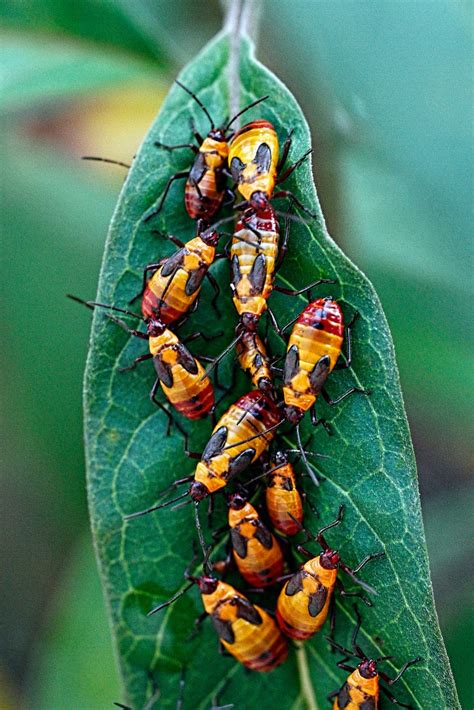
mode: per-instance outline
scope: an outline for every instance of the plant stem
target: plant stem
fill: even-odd
[[[306,652],[304,645],[300,642],[295,642],[296,650],[296,659],[300,682],[302,697],[306,704],[308,710],[319,710],[310,677]]]
[[[248,36],[254,43],[257,36],[257,32],[262,5],[261,0],[230,0],[227,4],[227,12],[224,25],[224,29],[229,35],[230,46],[228,68],[229,98],[229,110],[231,116],[235,115],[240,109],[240,69],[239,65],[240,55],[240,47],[243,36]]]

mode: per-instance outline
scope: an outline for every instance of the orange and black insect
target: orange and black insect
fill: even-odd
[[[191,583],[171,599],[152,610],[151,615],[170,605],[191,588],[192,584],[197,584],[201,593],[205,614],[210,616],[221,643],[225,650],[246,667],[252,670],[263,672],[271,671],[286,660],[288,649],[287,642],[274,620],[266,611],[251,603],[248,599],[229,584],[219,580],[207,571],[203,576],[195,577],[186,572],[185,576]]]
[[[236,329],[237,338],[235,342],[236,351],[239,364],[242,370],[248,374],[254,387],[269,394],[273,394],[274,390],[270,359],[267,354],[266,348],[262,340],[256,331],[246,329],[240,321]]]
[[[167,399],[178,412],[188,419],[198,419],[213,413],[215,404],[213,387],[201,364],[186,348],[185,343],[200,337],[202,333],[196,333],[181,341],[161,320],[151,318],[146,321],[147,333],[131,328],[122,320],[114,316],[108,317],[132,335],[149,342],[149,352],[136,358],[131,366],[123,369],[134,369],[138,363],[152,358],[156,373],[156,380],[150,392],[150,399],[168,415],[168,433],[173,419],[169,411],[156,397],[160,385]],[[85,301],[73,296],[68,296],[92,309],[96,307],[104,308],[140,318],[138,314],[94,301]]]
[[[306,531],[308,538],[317,541],[323,551],[316,557],[304,547],[300,545],[296,548],[309,559],[285,584],[278,598],[276,615],[280,628],[288,637],[298,640],[306,640],[319,631],[327,618],[336,584],[342,596],[359,596],[367,605],[371,605],[370,601],[359,592],[347,592],[338,576],[338,570],[341,569],[363,588],[370,593],[375,593],[371,587],[355,576],[368,562],[383,556],[383,552],[369,555],[354,569],[349,568],[340,558],[339,553],[329,547],[323,535],[325,531],[341,524],[344,508],[341,504],[336,520],[321,529],[315,536]]]
[[[229,510],[228,519],[234,559],[241,575],[249,584],[255,587],[263,587],[271,585],[282,575],[284,567],[284,559],[282,550],[278,541],[262,521],[256,509],[252,506],[243,493],[235,492],[229,496],[228,501]]]
[[[268,299],[273,290],[289,295],[300,295],[323,283],[334,283],[334,280],[320,279],[300,289],[290,289],[274,284],[275,275],[283,260],[289,235],[289,215],[287,214],[283,243],[279,251],[280,228],[276,214],[271,204],[267,203],[264,207],[258,208],[249,207],[239,218],[233,235],[230,252],[231,268],[231,289],[233,296],[233,302],[240,317],[243,327],[248,330],[255,331],[260,318],[264,312],[268,312],[278,330],[273,314],[268,308]]]
[[[170,188],[174,181],[186,178],[185,195],[185,207],[190,217],[194,219],[204,218],[207,222],[216,214],[223,202],[227,191],[231,203],[234,198],[233,193],[226,188],[227,166],[227,161],[229,153],[229,131],[231,126],[238,117],[267,98],[266,96],[254,101],[239,112],[224,127],[216,127],[214,122],[208,110],[198,97],[189,89],[178,81],[175,82],[191,96],[207,117],[211,125],[211,129],[204,139],[193,126],[193,135],[198,145],[191,143],[181,144],[172,146],[156,141],[155,146],[170,151],[186,148],[192,150],[196,157],[190,170],[177,172],[169,179],[158,205],[145,215],[144,221],[148,221],[160,212]]]
[[[199,459],[194,475],[175,480],[167,490],[192,481],[189,490],[178,497],[126,516],[126,520],[138,517],[168,506],[189,495],[196,504],[200,501],[226,486],[233,477],[242,472],[252,463],[257,460],[268,447],[274,437],[276,428],[281,424],[278,408],[273,400],[264,393],[257,390],[253,390],[239,398],[224,414],[218,421],[202,454],[191,452],[185,446],[185,453],[191,458]]]
[[[220,291],[217,283],[208,270],[216,258],[216,247],[220,236],[213,228],[205,229],[204,221],[199,220],[196,236],[185,244],[171,235],[167,235],[180,249],[156,263],[149,264],[144,268],[142,290],[130,303],[142,296],[141,305],[143,316],[147,318],[158,318],[166,324],[174,323],[184,317],[196,303],[205,277],[207,277],[215,291],[215,296],[212,303],[217,308],[217,301]]]
[[[314,218],[314,214],[300,202],[292,192],[285,190],[274,192],[276,185],[285,181],[301,164],[312,151],[308,150],[302,157],[282,172],[285,163],[291,146],[291,132],[286,140],[279,161],[279,142],[275,128],[269,121],[261,119],[250,122],[237,131],[230,142],[228,160],[232,177],[245,201],[239,204],[239,210],[249,207],[257,211],[264,210],[268,205],[270,200],[282,197],[288,198],[301,209]]]
[[[328,428],[324,420],[317,420],[313,405],[320,393],[329,405],[337,404],[353,393],[369,394],[369,392],[357,387],[352,387],[333,401],[324,388],[325,383],[333,368],[341,369],[349,367],[352,359],[351,330],[354,319],[345,329],[342,311],[338,303],[330,297],[317,299],[306,306],[297,319],[290,334],[283,370],[283,393],[285,406],[284,411],[285,418],[296,427],[298,442],[306,468],[315,483],[314,473],[308,463],[301,444],[299,424],[306,411],[310,410],[313,425],[322,424]],[[345,331],[347,354],[344,363],[337,362],[341,352]]]
[[[270,467],[266,472],[266,489],[265,494],[267,511],[273,526],[277,531],[287,536],[292,536],[300,532],[303,519],[303,501],[296,484],[296,472],[285,451],[279,450],[270,458]]]
[[[388,689],[381,684],[380,680],[384,681],[389,687],[393,686],[401,677],[409,667],[421,661],[420,657],[406,662],[394,678],[390,678],[387,674],[377,668],[381,661],[387,660],[392,657],[384,656],[374,659],[368,658],[357,643],[357,637],[361,624],[361,618],[356,606],[354,606],[357,622],[352,639],[352,650],[347,649],[336,643],[329,636],[327,639],[335,649],[344,654],[345,658],[337,663],[338,667],[351,673],[340,689],[330,694],[327,699],[335,698],[333,705],[333,710],[378,710],[381,691],[392,703],[405,708],[412,708],[412,706],[401,702],[394,697]],[[351,657],[360,659],[360,663],[354,668],[345,663]]]

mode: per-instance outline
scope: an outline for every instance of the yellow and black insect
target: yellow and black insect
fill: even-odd
[[[148,615],[156,613],[173,603],[195,584],[199,587],[205,612],[211,619],[220,641],[225,650],[246,667],[254,671],[265,672],[271,671],[285,661],[288,653],[287,641],[268,612],[253,604],[232,586],[214,577],[205,562],[205,573],[198,577],[190,575],[187,569],[184,576],[191,583],[172,598],[153,609]],[[200,616],[198,623],[203,620]]]
[[[194,420],[213,413],[215,401],[213,386],[203,367],[185,346],[185,342],[201,337],[202,333],[195,333],[182,341],[158,319],[150,318],[146,321],[147,333],[131,328],[122,320],[114,316],[108,317],[132,335],[149,342],[149,352],[136,358],[131,366],[123,369],[132,369],[141,362],[152,358],[156,374],[156,380],[150,392],[150,399],[167,414],[168,420],[168,434],[173,419],[170,412],[156,397],[160,385],[166,398],[175,409],[186,418]],[[92,309],[96,307],[104,308],[140,318],[136,313],[92,301],[85,301],[73,296],[68,296],[74,300],[83,304]]]
[[[340,689],[330,694],[327,699],[335,698],[333,705],[333,710],[378,710],[381,691],[392,703],[405,708],[412,708],[410,704],[405,704],[394,698],[390,691],[380,683],[380,679],[390,687],[396,683],[410,666],[422,660],[418,657],[405,663],[394,679],[378,669],[379,663],[392,657],[384,656],[374,659],[368,658],[357,643],[357,637],[361,624],[361,618],[356,606],[354,606],[357,622],[352,639],[352,650],[347,649],[336,643],[329,636],[327,639],[333,647],[345,656],[343,660],[337,663],[338,667],[351,673]],[[360,663],[354,668],[345,663],[351,657],[361,659]]]
[[[256,331],[246,330],[242,323],[239,323],[236,329],[237,338],[235,344],[238,361],[242,370],[248,374],[254,387],[262,391],[272,395],[274,390],[270,359],[267,354],[266,348],[262,340]]]
[[[264,393],[254,389],[238,399],[219,420],[203,453],[195,471],[194,480],[190,488],[190,493],[193,500],[198,501],[227,485],[231,478],[245,470],[249,465],[258,459],[271,442],[275,434],[275,430],[280,423],[279,411],[274,401]]]
[[[288,536],[293,536],[300,532],[303,521],[303,501],[296,484],[296,472],[285,451],[279,450],[270,458],[270,467],[266,472],[266,489],[265,494],[267,511],[273,526],[279,532]]]
[[[229,496],[228,501],[229,510],[228,519],[234,559],[241,575],[249,584],[255,587],[264,587],[274,584],[283,573],[284,565],[283,553],[279,542],[262,521],[257,511],[250,503],[242,492],[235,492]]]
[[[264,393],[257,390],[253,390],[239,398],[219,419],[202,454],[189,451],[187,447],[187,435],[185,435],[185,453],[191,458],[199,459],[194,475],[184,477],[173,482],[162,494],[185,483],[191,482],[189,490],[175,498],[129,515],[125,516],[126,520],[142,516],[173,504],[189,495],[196,504],[226,486],[230,480],[243,471],[261,456],[268,447],[275,436],[275,431],[281,423],[277,406],[273,400]]]
[[[156,263],[149,264],[144,268],[142,290],[131,302],[131,303],[141,296],[142,313],[145,318],[157,318],[167,324],[175,323],[185,316],[196,303],[205,277],[208,278],[216,294],[212,302],[216,308],[220,290],[209,269],[216,258],[216,247],[220,236],[212,227],[207,229],[201,219],[198,223],[196,237],[185,243],[171,236],[167,235],[180,249]]]
[[[322,552],[316,557],[300,544],[297,549],[309,559],[301,566],[300,570],[286,582],[278,598],[276,614],[279,626],[286,635],[296,640],[306,640],[319,631],[327,618],[334,590],[337,585],[341,595],[359,596],[368,606],[372,603],[360,593],[346,592],[342,583],[337,575],[340,568],[369,593],[375,593],[371,587],[355,576],[368,562],[383,556],[383,552],[368,555],[355,569],[351,569],[341,560],[338,552],[330,548],[323,535],[325,531],[341,524],[344,508],[341,504],[336,520],[321,529],[316,536],[306,531],[308,538],[317,541],[322,548]]]
[[[195,93],[178,81],[175,82],[191,96],[207,117],[211,125],[211,129],[204,139],[193,125],[193,135],[198,144],[188,143],[171,146],[157,141],[154,146],[170,151],[184,148],[192,150],[196,157],[190,170],[180,171],[170,177],[158,205],[146,213],[143,221],[148,221],[160,212],[170,188],[174,181],[186,178],[185,195],[185,207],[191,219],[200,219],[211,220],[222,204],[227,192],[230,203],[234,198],[234,194],[226,187],[227,163],[229,152],[229,133],[231,126],[238,117],[267,98],[266,96],[256,100],[240,111],[224,127],[216,127],[214,122],[208,110]]]

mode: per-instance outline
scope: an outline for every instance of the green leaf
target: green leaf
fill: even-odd
[[[117,370],[145,350],[96,311],[85,384],[88,484],[94,537],[128,700],[136,707],[142,706],[149,690],[145,670],[153,668],[162,692],[162,707],[175,707],[180,666],[188,666],[184,705],[207,709],[214,694],[228,682],[220,702],[235,702],[237,707],[325,708],[325,695],[342,684],[345,678],[321,633],[296,652],[293,648],[285,665],[268,675],[247,674],[234,660],[218,656],[216,638],[207,621],[197,639],[187,641],[195,617],[203,610],[196,588],[167,610],[149,619],[146,611],[183,588],[182,572],[191,555],[191,542],[195,535],[190,507],[173,511],[168,509],[124,523],[123,516],[154,503],[158,492],[173,480],[193,471],[193,464],[183,455],[180,435],[165,436],[165,417],[148,402],[147,393],[154,375],[145,364],[140,372],[123,374]],[[329,457],[320,467],[328,479],[317,489],[304,484],[321,513],[319,520],[308,513],[305,523],[313,530],[334,517],[340,503],[347,505],[343,525],[327,534],[352,567],[368,553],[385,550],[386,558],[370,564],[362,574],[379,591],[372,609],[363,609],[364,624],[360,642],[368,652],[394,655],[386,668],[391,674],[407,660],[420,654],[422,661],[397,684],[396,695],[416,708],[459,707],[434,608],[418,492],[415,464],[401,395],[391,336],[374,288],[329,238],[321,216],[309,224],[292,224],[289,253],[281,271],[282,283],[296,288],[322,276],[338,279],[331,292],[341,300],[347,319],[357,310],[361,313],[355,328],[353,366],[349,371],[335,373],[328,384],[331,395],[338,395],[354,384],[371,390],[370,398],[356,395],[331,410],[321,401],[318,411],[332,422],[334,437],[318,430],[311,446]],[[178,86],[173,88],[143,145],[126,182],[112,222],[101,275],[98,299],[123,306],[138,289],[143,265],[171,251],[170,246],[154,237],[140,218],[159,197],[170,175],[190,164],[187,153],[164,154],[152,146],[155,139],[174,144],[190,140],[188,115],[192,114],[203,132],[208,129],[203,115]],[[241,42],[241,106],[267,93],[272,97],[257,110],[276,125],[281,141],[293,127],[292,161],[308,148],[311,140],[303,114],[287,89],[254,58],[250,43]],[[194,89],[218,119],[228,114],[228,39],[223,35],[212,43],[185,69],[179,79]],[[182,187],[174,186],[157,226],[186,239],[193,235],[194,226],[184,212]],[[228,297],[229,265],[220,259],[213,270],[223,289],[222,306],[226,315],[217,324],[226,334],[211,347],[214,353],[230,341],[237,318]],[[287,183],[302,201],[321,214],[307,161]],[[273,294],[271,303],[281,324],[289,320],[305,306],[305,299]],[[337,639],[347,644],[355,621],[351,604],[338,602]],[[211,332],[214,318],[206,292],[189,328]],[[210,434],[210,424],[205,422],[192,426],[192,448],[198,451]],[[249,388],[242,377],[229,402]],[[223,503],[219,503],[217,524],[224,522]],[[272,336],[275,352],[282,352],[282,342]]]

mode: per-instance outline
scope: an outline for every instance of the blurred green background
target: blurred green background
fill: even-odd
[[[81,385],[90,324],[87,315],[64,298],[65,292],[94,297],[105,236],[124,173],[122,168],[80,162],[80,155],[92,154],[130,161],[177,71],[222,26],[222,8],[216,0],[3,0],[0,9],[2,28],[2,175],[3,297],[7,307],[3,327],[4,463],[1,481],[0,564],[2,575],[0,661],[0,708],[100,710],[121,698],[87,521],[82,442]],[[376,285],[392,328],[419,468],[422,499],[437,607],[464,709],[473,707],[474,696],[468,659],[473,650],[474,624],[467,576],[474,546],[472,523],[474,488],[469,472],[472,377],[469,367],[472,284],[473,89],[472,8],[467,2],[375,0],[273,0],[263,5],[257,56],[284,80],[302,105],[312,128],[317,186],[331,234]]]

